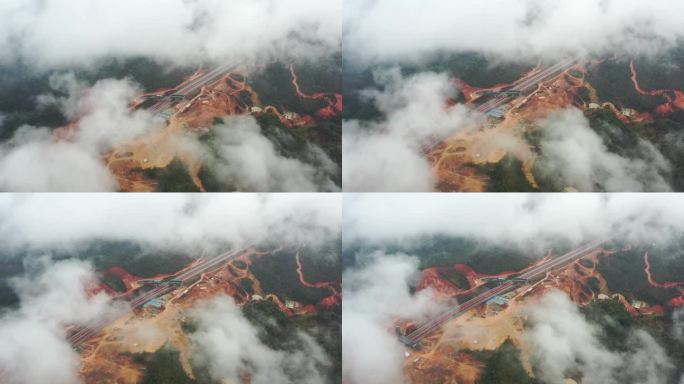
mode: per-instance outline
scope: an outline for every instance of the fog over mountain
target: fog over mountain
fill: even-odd
[[[655,2],[643,0],[580,0],[571,2],[560,0],[490,0],[471,2],[432,0],[424,1],[352,0],[344,3],[344,39],[350,55],[366,60],[419,60],[427,55],[439,52],[480,51],[506,60],[537,57],[558,58],[571,55],[628,53],[651,54],[674,46],[684,35],[684,27],[679,16],[684,10],[684,4],[675,0],[663,0]]]
[[[112,2],[94,2],[83,0],[64,2],[57,0],[8,0],[0,4],[0,16],[4,21],[0,29],[0,62],[19,60],[40,69],[68,66],[90,65],[101,58],[143,56],[178,64],[192,64],[198,61],[211,61],[231,59],[244,61],[281,55],[311,56],[339,46],[341,1],[292,0],[286,3],[272,0],[239,0],[228,3],[220,0],[169,1],[155,0],[142,3],[132,0]]]

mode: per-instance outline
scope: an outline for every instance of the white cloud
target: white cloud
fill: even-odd
[[[116,144],[128,141],[162,128],[162,122],[146,110],[131,110],[128,102],[141,92],[137,85],[126,79],[122,80],[104,79],[89,87],[76,79],[73,73],[62,73],[51,77],[50,82],[53,88],[67,96],[41,95],[38,100],[40,105],[56,104],[64,114],[77,123],[77,128],[70,132],[68,139],[57,140],[47,128],[21,127],[10,140],[0,145],[0,190],[11,191],[117,191],[118,183],[101,158],[102,154]],[[219,180],[249,191],[336,191],[340,189],[331,178],[339,169],[319,147],[308,143],[304,161],[279,154],[273,143],[263,135],[255,119],[250,116],[231,116],[225,118],[225,124],[214,127],[216,135],[215,148],[206,147],[193,137],[185,136],[177,139],[209,166]]]
[[[656,384],[666,382],[674,366],[664,350],[648,333],[642,330],[633,331],[629,340],[630,351],[618,352],[608,350],[599,340],[600,329],[586,320],[572,301],[561,291],[553,291],[546,294],[536,303],[528,305],[526,311],[532,323],[532,327],[524,333],[525,339],[530,345],[542,379],[551,383],[562,382],[568,369],[579,369],[585,382],[615,384],[626,382],[635,382],[647,384]]]
[[[38,99],[40,105],[55,104],[70,118],[75,119],[77,126],[70,134],[68,139],[57,140],[49,129],[25,126],[17,130],[12,138],[0,145],[0,190],[9,191],[117,191],[118,184],[101,159],[101,154],[114,144],[137,137],[160,127],[160,123],[149,112],[142,110],[131,111],[128,105],[133,96],[140,92],[139,88],[129,80],[118,80],[108,79],[99,81],[89,88],[84,84],[77,81],[72,72],[52,76],[50,82],[54,90],[66,93],[65,97],[43,95]]]
[[[601,137],[589,126],[589,122],[578,109],[570,109],[553,114],[539,124],[544,136],[540,144],[543,155],[541,159],[544,172],[549,175],[561,175],[565,182],[581,191],[592,191],[596,190],[637,192],[644,191],[670,191],[671,187],[665,179],[671,169],[670,164],[656,148],[648,142],[640,139],[636,150],[640,156],[632,158],[623,157],[618,154],[609,152]]]
[[[239,382],[244,375],[250,375],[252,384],[288,384],[292,383],[313,384],[324,383],[324,378],[318,368],[330,365],[329,358],[312,337],[302,332],[298,333],[297,338],[302,342],[302,350],[294,351],[276,351],[263,344],[258,338],[258,330],[246,319],[230,297],[216,297],[200,304],[191,311],[191,315],[197,323],[197,330],[190,335],[197,361],[207,366],[212,376],[219,381],[229,380]]]
[[[94,240],[127,241],[146,243],[160,247],[209,246],[213,243],[232,243],[237,246],[262,241],[273,240],[285,242],[289,244],[312,243],[316,244],[333,236],[339,236],[341,217],[341,196],[337,194],[256,194],[204,195],[162,194],[75,194],[71,195],[49,194],[0,196],[0,236],[6,246],[55,247],[68,247]]]
[[[7,191],[115,191],[119,185],[96,154],[91,150],[76,144],[67,142],[57,143],[47,130],[37,130],[33,128],[27,128],[18,131],[10,142],[0,146],[0,190]],[[27,141],[22,140],[30,129],[32,141]]]
[[[64,326],[70,325],[87,325],[99,319],[117,315],[123,308],[113,305],[105,294],[90,296],[86,293],[86,288],[95,278],[89,265],[80,261],[70,260],[53,263],[48,259],[43,258],[33,267],[35,275],[14,279],[14,287],[21,300],[20,308],[0,316],[0,336],[3,341],[0,345],[0,378],[5,382],[13,384],[27,384],[42,383],[71,384],[80,382],[78,371],[80,358],[67,340]]]
[[[424,73],[404,78],[398,68],[376,73],[376,81],[383,87],[383,91],[373,90],[366,91],[365,95],[369,101],[373,101],[385,117],[379,122],[361,122],[357,120],[348,120],[343,122],[343,187],[345,191],[433,191],[436,178],[432,169],[422,153],[421,145],[432,139],[443,138],[455,132],[467,124],[473,122],[473,118],[462,105],[447,108],[446,103],[449,98],[455,96],[456,90],[450,82],[446,74]]]
[[[684,28],[679,17],[684,11],[684,4],[676,0],[660,0],[656,2],[644,0],[578,0],[574,1],[554,0],[488,0],[472,2],[433,0],[422,1],[410,0],[398,1],[388,0],[352,0],[344,3],[344,44],[350,54],[373,60],[416,59],[441,51],[453,52],[475,50],[506,58],[556,57],[592,53],[651,53],[660,49],[671,47],[684,36]],[[578,29],[578,19],[582,25]]]
[[[310,164],[295,158],[290,158],[279,154],[273,143],[261,133],[261,129],[253,116],[229,116],[224,119],[224,124],[213,127],[216,139],[211,148],[195,147],[201,154],[210,170],[215,173],[218,179],[239,186],[241,190],[290,192],[305,191],[336,191],[340,188],[331,180],[331,174],[337,173],[337,167],[320,148],[309,145],[306,155],[312,160]]]
[[[229,2],[218,0],[153,0],[142,3],[132,0],[112,2],[95,2],[80,0],[66,2],[57,0],[38,1],[8,0],[0,4],[0,16],[4,22],[0,29],[0,56],[4,61],[20,58],[38,67],[78,66],[86,65],[104,57],[146,56],[182,64],[208,60],[248,60],[258,57],[271,57],[275,55],[310,56],[339,47],[341,30],[341,1],[290,0],[286,2],[274,0],[236,0]]]
[[[681,234],[681,218],[684,213],[684,198],[676,194],[538,194],[534,195],[516,194],[462,194],[456,199],[450,194],[375,194],[345,196],[344,211],[344,243],[362,240],[374,242],[408,240],[423,235],[471,236],[480,239],[500,243],[545,247],[549,238],[579,242],[597,238],[628,238],[634,241],[660,242],[667,241],[673,234]]]
[[[422,290],[416,295],[411,295],[409,285],[418,275],[418,259],[404,254],[387,255],[380,253],[375,253],[365,258],[366,263],[358,268],[345,271],[343,276],[344,304],[342,328],[343,368],[343,381],[351,384],[372,382],[378,384],[403,383],[402,365],[405,348],[398,340],[391,327],[391,320],[396,318],[420,320],[437,312],[438,306],[432,299],[430,290]]]

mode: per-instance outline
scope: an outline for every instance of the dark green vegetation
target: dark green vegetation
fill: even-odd
[[[115,274],[111,272],[107,271],[102,273],[99,280],[108,286],[115,291],[120,292],[126,292],[126,286],[124,282]]]
[[[133,355],[133,361],[137,363],[145,366],[145,374],[140,384],[158,384],[162,383],[169,384],[197,384],[198,382],[189,378],[181,366],[179,358],[179,352],[168,345],[166,345],[153,353],[142,353]]]
[[[339,123],[327,121],[319,123],[313,126],[305,126],[290,129],[284,126],[274,114],[262,114],[255,117],[261,129],[261,132],[273,145],[277,153],[283,157],[296,159],[316,167],[320,166],[321,161],[311,149],[310,142],[318,145],[336,164],[341,165],[341,129]],[[204,162],[198,176],[207,192],[234,191],[241,190],[238,180],[227,180],[225,176],[220,176],[212,164]],[[216,131],[223,128],[224,121],[217,118],[212,129],[200,137],[201,142],[215,158],[221,158],[220,152],[222,144],[221,134]],[[341,172],[339,168],[336,173],[329,175],[322,171],[317,175],[321,184],[325,182],[326,177],[330,177],[337,185],[341,185]]]
[[[395,243],[377,244],[350,244],[343,249],[343,264],[345,268],[356,264],[356,254],[369,254],[377,250],[381,250],[389,254],[396,253],[406,253],[419,257],[421,269],[432,267],[449,267],[459,263],[467,264],[479,273],[488,274],[497,274],[510,271],[517,271],[527,267],[533,259],[516,246],[496,245],[475,240],[471,238],[438,235],[417,238]]]
[[[120,267],[134,275],[142,277],[151,277],[161,274],[167,274],[175,272],[179,270],[192,260],[194,255],[189,255],[180,250],[170,250],[147,249],[137,244],[122,242],[99,242],[91,245],[74,256],[83,259],[91,261],[96,269],[107,269],[113,267]]]
[[[598,97],[602,101],[611,101],[619,107],[631,108],[641,111],[650,111],[666,101],[663,97],[642,95],[637,92],[631,80],[631,72],[629,66],[629,61],[623,60],[606,60],[599,65],[588,69],[587,74],[587,80],[596,89]]]
[[[585,267],[588,268],[592,268],[594,267],[594,263],[590,260],[586,259],[582,259],[578,262],[581,264]]]
[[[286,248],[280,251],[275,252],[259,257],[254,258],[250,270],[261,284],[264,293],[272,293],[277,295],[282,298],[291,299],[306,304],[315,304],[322,299],[330,295],[330,290],[323,288],[312,288],[303,286],[299,281],[295,256],[297,250],[290,248]],[[317,265],[308,267],[309,270],[317,269],[322,272],[333,271],[325,257],[319,257],[309,257],[302,259],[302,263],[321,263]],[[340,276],[339,273],[327,275],[326,281],[332,281],[339,280]]]
[[[292,111],[304,115],[313,115],[320,109],[327,105],[325,101],[321,99],[316,100],[304,99],[299,97],[293,84],[289,65],[282,62],[276,62],[267,65],[246,80],[259,96],[263,104],[280,107],[287,111]],[[330,65],[319,66],[312,63],[306,63],[294,67],[298,78],[302,76],[309,84],[320,81],[324,83],[317,83],[319,87],[326,85],[332,86],[337,85],[329,80],[324,80],[332,75],[326,72]],[[300,89],[304,92],[311,92],[300,83]],[[337,88],[330,87],[325,92],[336,92]],[[339,84],[339,78],[334,81]]]
[[[194,183],[189,173],[187,168],[179,158],[175,157],[165,168],[148,168],[143,171],[146,177],[157,181],[156,192],[200,192],[199,188]]]
[[[0,140],[5,140],[11,137],[18,127],[25,125],[53,128],[66,125],[68,121],[59,108],[53,105],[38,106],[38,96],[49,94],[57,96],[68,96],[55,90],[50,86],[50,77],[58,72],[39,72],[22,63],[18,63],[12,66],[0,67],[0,113],[6,115],[0,129]],[[141,85],[143,89],[149,91],[167,87],[174,87],[190,74],[193,70],[174,67],[168,64],[160,64],[148,59],[139,57],[126,59],[109,59],[94,65],[89,69],[73,69],[76,78],[89,84],[105,78],[129,78]]]
[[[480,384],[536,384],[541,382],[529,376],[525,370],[520,359],[520,352],[509,338],[503,344],[493,351],[489,350],[476,351],[472,352],[473,357],[483,362],[485,366],[477,383]]]
[[[428,61],[428,65],[422,65],[419,67],[409,65],[405,67],[408,73],[427,71],[439,72],[446,72],[451,77],[458,77],[474,87],[483,88],[488,88],[500,84],[506,84],[511,83],[520,78],[528,71],[534,68],[535,63],[515,62],[505,62],[493,60],[482,53],[476,52],[468,52],[464,53],[446,53],[436,55]]]
[[[25,272],[22,260],[49,255],[56,261],[74,258],[90,262],[95,270],[104,270],[114,267],[120,267],[134,275],[142,277],[151,277],[161,274],[169,274],[177,271],[192,261],[196,254],[189,254],[179,249],[161,249],[149,247],[126,241],[94,241],[74,249],[21,249],[9,254],[3,254],[4,259],[0,264],[0,278],[5,277],[17,276]]]
[[[684,280],[684,237],[660,246],[655,246],[649,249],[649,260],[651,267],[651,273],[654,279],[659,282],[675,282]]]
[[[684,342],[679,341],[672,337],[672,325],[668,318],[660,316],[652,316],[632,317],[617,300],[600,300],[581,308],[581,312],[590,322],[598,327],[598,336],[602,344],[611,351],[625,352],[634,349],[632,334],[638,330],[647,331],[665,350],[674,363],[684,361]],[[676,371],[668,382],[675,383],[677,378],[681,375],[684,368],[681,364],[676,364]],[[623,382],[635,382],[626,377]]]
[[[382,114],[374,103],[361,94],[363,90],[376,88],[381,90],[383,87],[375,83],[372,69],[368,67],[361,67],[344,60],[343,65],[344,80],[343,91],[344,106],[342,115],[344,119],[354,119],[366,121],[377,121],[382,119]]]
[[[585,117],[589,120],[590,126],[601,138],[608,151],[629,159],[644,158],[643,141],[653,144],[671,164],[671,173],[662,175],[671,185],[674,190],[679,191],[684,190],[684,113],[680,112],[670,114],[665,117],[657,117],[651,122],[627,124],[619,121],[610,110],[604,109],[585,111]],[[535,162],[533,169],[533,173],[541,191],[561,191],[567,186],[565,181],[557,171],[548,169],[548,164],[540,145],[544,137],[544,132],[537,130],[526,134],[526,138],[532,149],[540,155]],[[599,184],[594,187],[598,191],[603,190],[603,186]]]
[[[510,83],[520,78],[526,72],[533,68],[535,64],[520,62],[497,62],[480,53],[474,52],[452,54],[448,53],[438,54],[418,64],[410,63],[401,63],[402,73],[406,76],[427,71],[445,73],[450,77],[457,77],[476,87],[485,88],[500,84]],[[374,71],[394,67],[397,63],[389,63],[373,68],[365,67],[349,61],[342,62],[344,79],[343,92],[345,105],[343,114],[344,118],[363,120],[379,120],[382,116],[374,104],[365,99],[362,95],[362,91],[366,89],[383,89],[381,85],[376,83],[374,76]]]
[[[646,90],[665,89],[684,89],[684,67],[681,66],[684,61],[684,46],[680,46],[668,52],[652,57],[640,57],[633,62],[637,73],[637,78],[642,88]]]
[[[5,140],[11,138],[15,131],[22,125],[56,127],[66,125],[68,120],[56,106],[46,106],[38,107],[37,96],[43,94],[47,94],[52,92],[49,82],[49,74],[37,74],[32,72],[24,66],[10,67],[0,67],[0,111],[5,117],[0,124],[0,140]]]
[[[599,336],[601,343],[609,349],[614,351],[619,350],[623,351],[627,349],[626,342],[630,333],[634,330],[630,329],[635,325],[635,320],[619,301],[615,300],[599,300],[591,303],[591,304],[581,308],[583,315],[591,322],[599,326],[601,330]]]
[[[600,283],[599,279],[593,276],[590,276],[587,280],[588,285],[592,292],[596,293],[600,293],[601,292]]]
[[[576,91],[581,100],[583,104],[589,104],[591,100],[590,96],[590,92],[588,88],[584,87],[580,87]]]
[[[440,268],[438,271],[439,275],[460,289],[466,290],[470,288],[470,285],[467,278],[459,271],[455,269],[451,268]]]
[[[171,63],[159,63],[146,57],[135,57],[123,59],[113,58],[105,60],[89,69],[81,70],[77,71],[78,77],[90,83],[93,83],[100,79],[109,78],[114,78],[119,79],[128,78],[139,84],[146,91],[152,91],[163,88],[174,88],[194,72],[194,68],[189,67],[185,68],[178,67]]]
[[[0,310],[6,308],[15,308],[19,305],[20,300],[18,296],[12,287],[6,279],[0,279]]]
[[[339,281],[341,274],[341,264],[339,258],[339,253],[340,239],[326,243],[320,247],[304,247],[299,251],[302,268],[302,272],[307,281],[314,282]]]
[[[508,152],[500,161],[494,164],[476,165],[470,165],[476,168],[479,172],[486,175],[489,180],[487,187],[488,192],[505,192],[509,191],[524,192],[534,192],[535,190],[526,178],[522,170],[522,161],[510,154]]]
[[[601,256],[597,265],[597,270],[604,277],[611,292],[619,292],[631,299],[641,300],[653,305],[657,304],[664,305],[671,299],[679,295],[676,289],[670,289],[653,287],[648,283],[646,275],[644,271],[644,253],[646,249],[639,247],[634,247],[628,250],[620,250],[613,254]]]
[[[249,279],[245,278],[240,280],[239,285],[242,289],[250,295],[254,294],[253,282]]]
[[[298,82],[301,91],[308,94],[319,93],[339,93],[342,88],[342,54],[339,52],[322,59],[314,61],[308,60],[302,61],[294,64],[295,71],[298,77]]]
[[[321,372],[326,372],[329,383],[341,383],[341,310],[320,312],[313,315],[287,317],[280,311],[276,305],[269,301],[257,301],[247,303],[243,308],[243,312],[246,318],[259,329],[259,338],[266,345],[272,349],[293,352],[302,349],[302,341],[297,332],[305,332],[314,338],[318,344],[322,346],[331,361],[331,366],[318,366],[317,369]],[[286,369],[287,374],[297,383],[298,373]]]

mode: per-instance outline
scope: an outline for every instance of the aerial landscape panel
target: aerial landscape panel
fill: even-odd
[[[343,248],[342,253],[344,305],[342,331],[343,383],[417,383],[527,384],[636,383],[681,384],[684,379],[684,224],[684,196],[671,194],[358,194],[345,196],[343,211]]]
[[[341,190],[341,0],[228,0],[66,1],[4,0],[0,6],[0,181],[0,191],[40,192],[44,191],[227,192],[328,192]]]
[[[684,191],[684,40],[684,4],[680,1],[607,0],[549,1],[519,0],[447,1],[346,0],[343,10],[343,93],[345,101],[343,129],[343,187],[344,191],[545,192],[593,191],[597,192]]]
[[[275,195],[240,194],[223,195],[93,194],[0,195],[0,383],[12,384],[142,383],[146,384],[291,383],[341,383],[341,283],[340,248],[341,196],[337,194],[303,195],[299,194]]]

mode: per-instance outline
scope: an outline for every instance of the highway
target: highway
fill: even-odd
[[[548,68],[542,70],[512,87],[507,91],[517,91],[523,94],[536,88],[539,84],[552,78],[558,75],[569,68],[577,64],[578,59],[566,59]],[[503,94],[500,94],[494,98],[483,103],[476,107],[476,111],[486,114],[517,97]],[[425,139],[421,146],[422,153],[428,153],[442,141],[439,137],[432,136]]]
[[[252,246],[248,246],[237,250],[228,251],[215,257],[204,259],[196,265],[176,276],[172,278],[176,280],[181,280],[184,284],[189,281],[194,279],[202,274],[214,269],[227,262],[237,255],[241,255],[240,254]],[[101,331],[104,327],[110,323],[110,319],[102,318],[92,323],[82,327],[67,339],[74,347],[78,347],[83,343]],[[142,306],[148,301],[161,296],[179,287],[175,286],[167,285],[161,285],[135,298],[129,302],[131,310]]]
[[[482,304],[494,297],[510,291],[521,284],[510,281],[507,281],[502,284],[481,293],[460,305],[443,312],[435,317],[419,325],[416,329],[406,336],[401,336],[400,340],[406,344],[413,347],[417,346],[420,341],[436,330],[448,321],[461,315],[469,310]],[[563,255],[535,266],[517,276],[517,277],[528,280],[543,276],[550,271],[560,266],[585,256],[596,249],[606,241],[594,241],[582,247],[578,248]]]
[[[186,84],[179,89],[175,90],[174,94],[188,95],[200,90],[202,87],[215,81],[220,77],[235,69],[239,65],[235,63],[225,63],[205,74],[200,76]],[[150,107],[148,110],[154,113],[159,113],[173,106],[174,102],[167,96]]]
[[[539,72],[515,85],[510,91],[518,91],[524,94],[536,88],[539,84],[552,78],[558,75],[569,68],[573,66],[577,63],[577,59],[566,59],[554,65]],[[502,94],[493,99],[486,102],[478,106],[476,110],[483,113],[487,113],[509,101],[513,97],[511,96]]]

